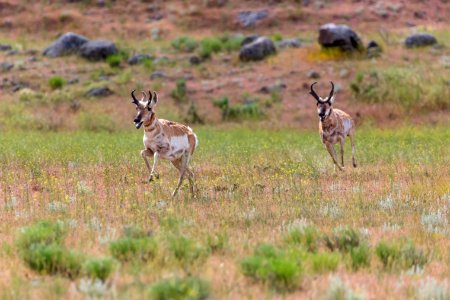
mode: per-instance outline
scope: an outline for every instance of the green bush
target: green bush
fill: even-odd
[[[122,55],[118,54],[112,54],[114,55],[110,55],[106,58],[106,62],[108,63],[110,67],[115,68],[120,66],[122,59]]]
[[[92,258],[85,261],[82,267],[83,271],[86,276],[93,279],[98,279],[102,281],[106,280],[114,270],[114,259],[107,257],[103,257],[101,258]]]
[[[284,239],[285,243],[289,244],[300,245],[306,248],[308,251],[313,252],[317,251],[318,247],[318,239],[319,235],[317,229],[312,226],[306,226],[302,228],[295,227],[288,229],[287,233],[285,234]]]
[[[254,102],[249,102],[244,104],[240,104],[230,105],[228,97],[225,97],[213,100],[213,105],[219,108],[222,112],[222,121],[234,120],[257,119],[261,118],[264,115],[260,108],[258,103]]]
[[[49,78],[48,82],[50,87],[53,89],[59,89],[63,87],[65,83],[66,82],[64,78],[60,76],[54,76],[50,78]]]
[[[365,243],[363,243],[359,245],[359,246],[351,248],[349,254],[350,254],[351,262],[351,266],[353,270],[357,270],[363,267],[368,267],[370,263],[370,250],[369,246]]]
[[[361,241],[360,234],[356,230],[349,228],[344,228],[336,231],[333,234],[325,236],[324,239],[326,246],[332,251],[338,250],[345,253],[350,251],[351,249],[359,246]]]
[[[198,260],[204,257],[205,253],[204,249],[194,240],[188,237],[181,235],[169,235],[167,242],[168,242],[167,249],[180,264],[185,268],[191,265]]]
[[[179,37],[177,38],[171,42],[171,46],[175,49],[179,51],[187,52],[191,52],[195,50],[198,46],[198,42],[193,39],[189,37]]]
[[[228,243],[228,235],[224,233],[218,233],[216,234],[208,235],[207,242],[207,244],[211,252],[216,252],[223,251],[226,247]]]
[[[207,38],[203,39],[200,43],[199,55],[203,58],[210,58],[212,53],[217,53],[221,51],[222,51],[223,47],[222,41],[220,39],[211,37],[213,38]]]
[[[414,268],[414,270],[416,270],[423,267],[428,261],[428,256],[423,250],[416,248],[413,242],[412,241],[408,241],[401,249],[402,267],[407,269]]]
[[[165,300],[169,299],[174,300],[198,300],[209,299],[211,291],[210,283],[206,281],[199,278],[194,277],[190,277],[182,278],[175,277],[173,278],[162,280],[153,284],[149,289],[149,299],[156,300]]]
[[[268,244],[263,244],[255,248],[254,255],[243,259],[239,264],[244,275],[267,284],[273,288],[281,292],[291,291],[292,290],[299,286],[302,273],[302,268],[298,256],[286,251],[279,249],[272,245]]]
[[[16,241],[16,244],[20,252],[21,251],[28,251],[32,245],[43,245],[58,244],[62,243],[67,233],[66,228],[62,223],[56,222],[40,221],[35,224],[22,228]]]
[[[110,243],[110,251],[113,257],[120,261],[124,262],[140,260],[141,261],[147,261],[155,257],[157,252],[158,247],[157,243],[154,238],[148,237],[141,237],[137,238],[131,237],[122,237]]]
[[[67,250],[64,246],[53,243],[48,245],[44,244],[33,244],[26,250],[21,252],[22,258],[30,268],[40,273],[52,275],[56,274],[68,277],[72,279],[76,278],[80,274],[84,258],[83,256],[75,252]]]
[[[377,245],[375,249],[375,253],[382,263],[384,268],[392,268],[392,267],[397,261],[400,257],[400,250],[397,244],[385,242],[386,241],[380,241]]]
[[[177,80],[175,89],[171,91],[171,97],[179,102],[185,102],[187,99],[187,89],[186,80],[184,79],[181,79]]]
[[[339,264],[340,260],[340,254],[338,253],[318,252],[320,253],[315,253],[310,255],[309,257],[311,261],[312,270],[316,273],[322,273],[336,270]]]
[[[226,34],[221,37],[221,38],[223,46],[222,48],[228,52],[235,51],[241,48],[242,41],[245,39],[245,36],[241,34],[233,35],[231,36],[227,34]]]

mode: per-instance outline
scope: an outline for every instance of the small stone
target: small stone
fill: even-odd
[[[11,70],[14,66],[14,64],[12,63],[4,62],[0,64],[0,69],[2,72],[6,72]]]
[[[426,33],[417,33],[411,35],[406,38],[404,43],[407,48],[421,47],[430,46],[436,44],[437,44],[437,40],[433,35]]]
[[[0,51],[8,51],[12,50],[12,46],[5,44],[0,44]]]
[[[161,31],[159,28],[152,28],[151,30],[151,34],[152,40],[158,40],[160,39]]]
[[[426,12],[422,11],[415,11],[414,13],[414,17],[418,19],[425,19],[426,17]]]
[[[191,56],[189,60],[189,62],[193,65],[198,65],[203,61],[199,58],[201,57],[195,56]]]
[[[107,87],[100,87],[98,88],[93,88],[89,90],[86,94],[89,97],[105,97],[113,94],[113,92]]]
[[[292,38],[294,39],[285,39],[277,43],[277,46],[280,48],[298,48],[301,46],[301,42],[300,39],[296,38]]]
[[[79,83],[79,79],[77,78],[72,78],[74,79],[70,79],[68,82],[69,85],[71,85]]]
[[[147,54],[138,54],[133,56],[129,59],[128,60],[128,64],[131,65],[135,65],[139,64],[145,60],[148,59],[153,59],[153,57]]]
[[[321,76],[320,75],[317,71],[313,70],[307,72],[307,77],[313,79],[320,79]]]
[[[166,74],[164,72],[160,71],[156,71],[154,72],[150,75],[151,80],[152,79],[165,78],[166,76]]]
[[[250,27],[255,25],[260,21],[268,17],[269,14],[268,10],[261,10],[259,11],[243,11],[238,14],[238,22],[244,27]]]

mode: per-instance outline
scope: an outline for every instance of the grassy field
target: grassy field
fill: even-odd
[[[334,170],[331,160],[320,141],[317,131],[277,130],[236,127],[200,127],[195,129],[201,142],[192,162],[196,177],[198,191],[196,199],[189,197],[186,184],[176,199],[170,199],[170,194],[176,183],[177,173],[169,163],[160,163],[160,180],[150,184],[144,182],[148,175],[139,152],[142,146],[142,131],[129,131],[112,133],[72,132],[9,132],[0,134],[0,219],[0,298],[4,299],[115,298],[124,299],[145,297],[161,299],[184,295],[189,299],[261,299],[275,297],[290,299],[306,298],[311,299],[448,299],[450,270],[450,168],[450,129],[443,127],[407,127],[385,130],[364,128],[357,131],[357,169],[351,168],[349,143],[346,149],[346,172]],[[27,234],[31,229],[46,237],[43,241],[61,249],[60,260],[36,265],[31,262],[37,257],[45,262],[45,249],[38,253],[39,247],[27,240]],[[59,238],[49,239],[45,233],[53,230]],[[47,226],[36,222],[48,220]]]

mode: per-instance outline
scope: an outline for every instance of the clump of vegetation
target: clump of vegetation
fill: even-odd
[[[303,270],[299,257],[296,253],[280,249],[270,244],[260,244],[255,250],[253,255],[242,260],[240,264],[241,269],[244,275],[267,284],[273,288],[281,292],[291,291],[300,285],[301,278]]]
[[[187,89],[186,80],[184,79],[178,79],[176,83],[176,86],[174,90],[172,90],[171,94],[172,98],[179,102],[185,102],[187,99]]]
[[[391,67],[383,70],[375,70],[357,74],[354,80],[351,82],[350,87],[356,100],[372,103],[393,103],[398,104],[407,109],[415,108],[444,109],[450,107],[450,92],[445,83],[447,79],[441,76],[439,72],[430,72],[426,70],[418,70],[414,71],[410,69],[398,68]]]
[[[351,249],[359,246],[361,242],[361,238],[359,233],[355,230],[350,228],[344,228],[337,230],[333,234],[324,236],[325,245],[332,251],[338,250],[345,253],[349,252]]]
[[[135,261],[147,261],[155,257],[158,249],[157,241],[152,237],[145,236],[145,237],[124,236],[110,243],[110,251],[113,257],[120,261],[124,262]]]
[[[84,263],[82,268],[84,274],[88,277],[92,279],[98,279],[104,281],[109,277],[114,270],[114,259],[107,257],[100,258],[95,258],[87,259]]]
[[[210,58],[212,53],[217,53],[221,51],[222,51],[223,47],[222,41],[218,38],[210,37],[211,38],[206,38],[201,41],[200,43],[199,56],[203,58]]]
[[[57,274],[71,278],[75,278],[80,274],[84,257],[76,252],[67,250],[62,244],[66,233],[65,227],[60,223],[55,223],[43,221],[22,229],[16,242],[19,251],[19,255],[30,268],[40,273],[48,274],[52,275]]]
[[[202,279],[195,277],[191,277],[181,278],[175,277],[168,279],[162,280],[153,284],[149,289],[149,299],[158,300],[164,300],[168,299],[179,300],[187,299],[192,300],[201,300],[210,298],[211,290],[210,283]]]
[[[326,252],[321,252],[317,253],[314,253],[307,257],[311,260],[311,264],[312,270],[316,273],[322,273],[336,270],[340,261],[340,255],[339,253],[331,252],[332,253]]]
[[[119,54],[112,54],[114,55],[109,55],[106,59],[106,61],[110,67],[114,68],[119,67],[122,61],[122,56]]]
[[[303,246],[307,250],[311,252],[315,252],[318,248],[319,234],[316,228],[310,225],[305,225],[307,226],[297,227],[294,226],[290,228],[289,227],[287,232],[284,237],[285,243],[290,244],[299,245]]]
[[[66,81],[63,77],[59,76],[54,76],[49,78],[48,83],[52,90],[63,88],[62,87],[65,85]]]
[[[194,103],[195,102],[191,102],[191,103],[188,110],[186,114],[185,121],[189,124],[204,124],[205,122],[198,112],[197,107]]]
[[[185,37],[179,37],[174,40],[171,42],[171,46],[175,49],[179,51],[186,52],[191,52],[195,50],[198,46],[198,42],[195,40],[189,37],[183,36]]]
[[[179,264],[186,270],[192,265],[206,256],[206,252],[204,248],[197,242],[191,238],[186,236],[180,235],[170,235],[168,238],[167,250],[168,250]]]
[[[263,113],[260,108],[258,102],[249,102],[244,104],[240,104],[230,105],[229,97],[223,97],[213,101],[213,105],[219,108],[222,112],[222,121],[236,120],[253,119],[258,119],[262,117]]]
[[[245,39],[245,35],[239,34],[233,35],[225,34],[219,39],[221,39],[223,46],[222,45],[223,50],[224,50],[228,52],[235,51],[241,48],[242,41]]]
[[[357,270],[363,267],[368,267],[370,264],[370,247],[365,243],[361,243],[359,246],[351,248],[349,253],[351,261],[351,265],[352,269],[356,271]]]
[[[412,241],[408,241],[402,245],[398,243],[392,242],[380,241],[377,245],[375,251],[377,256],[382,263],[385,269],[392,269],[395,267],[402,269],[408,269],[412,268],[416,270],[423,267],[428,261],[428,256],[423,250],[416,248]]]
[[[356,292],[349,287],[338,277],[332,277],[330,280],[329,286],[327,292],[324,297],[325,300],[363,300],[365,297],[361,294],[356,293]]]
[[[208,235],[207,240],[207,244],[211,252],[218,252],[223,251],[226,247],[228,243],[228,235],[225,233],[218,233],[214,234]]]

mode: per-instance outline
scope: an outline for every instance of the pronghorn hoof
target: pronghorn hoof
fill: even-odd
[[[155,176],[151,175],[148,180],[148,182],[150,182],[154,181],[154,177]]]

